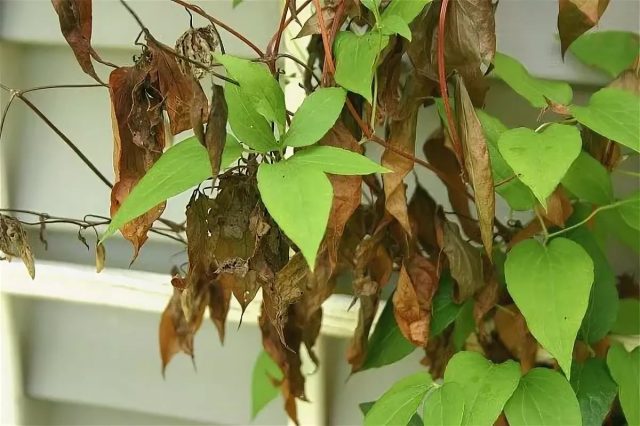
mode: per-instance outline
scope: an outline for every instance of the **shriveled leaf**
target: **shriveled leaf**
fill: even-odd
[[[284,144],[288,146],[297,147],[301,147],[311,145],[315,143],[319,140],[332,128],[341,112],[345,102],[346,94],[345,90],[341,88],[320,88],[306,98],[293,117],[290,127],[284,137]]]
[[[375,173],[385,173],[390,171],[386,168],[381,166],[363,155],[349,150],[331,146],[316,146],[303,149],[295,153],[288,161],[295,164],[300,167],[307,167],[316,169],[328,173],[339,175],[363,175]]]
[[[616,320],[611,327],[611,332],[615,334],[628,335],[640,335],[640,300],[630,298],[620,299]]]
[[[636,347],[633,351],[629,352],[620,344],[616,343],[610,347],[607,357],[607,364],[611,375],[619,387],[619,397],[623,412],[629,425],[640,424],[640,347]]]
[[[518,244],[508,253],[505,265],[505,273],[508,291],[527,321],[528,326],[532,333],[541,344],[546,349],[555,357],[566,376],[570,376],[573,345],[587,308],[592,284],[594,280],[593,263],[588,253],[578,244],[565,238],[554,238],[546,247],[533,239],[526,240]]]
[[[572,367],[571,384],[578,400],[580,407],[582,418],[582,424],[585,426],[598,426],[602,425],[609,411],[618,391],[617,386],[610,376],[605,361],[601,359],[592,358],[583,363],[574,362]]]
[[[102,242],[120,228],[136,218],[144,214],[166,200],[187,190],[199,184],[211,176],[211,168],[206,150],[195,137],[191,137],[173,146],[166,151],[133,188],[120,207],[101,239]],[[227,139],[222,156],[221,165],[227,166],[236,161],[242,152],[242,147],[231,135],[227,135]]]
[[[487,254],[491,259],[493,248],[493,227],[495,212],[495,196],[491,165],[487,144],[482,127],[461,76],[456,76],[456,114],[458,121],[458,132],[464,151],[465,166],[473,189],[477,214],[483,244]]]
[[[640,114],[640,97],[630,92],[616,88],[604,88],[592,95],[587,106],[579,106],[573,105],[569,109],[578,122],[594,131],[635,151],[640,153],[640,120],[637,119]]]
[[[502,53],[496,53],[494,60],[494,68],[493,72],[513,89],[517,93],[524,98],[533,106],[537,108],[543,108],[547,106],[546,98],[560,105],[566,105],[571,102],[573,95],[571,87],[566,83],[542,79],[531,76],[524,66],[515,59]]]
[[[537,343],[531,334],[526,324],[525,319],[515,305],[510,305],[502,309],[498,309],[495,314],[494,319],[495,326],[498,336],[504,345],[514,357],[520,361],[522,371],[525,373],[535,366],[538,347]]]
[[[381,51],[388,43],[390,37],[383,35],[377,31],[371,31],[361,36],[348,31],[343,31],[337,34],[334,48],[334,52],[336,60],[336,67],[335,78],[336,82],[349,91],[362,95],[369,103],[372,103],[372,86],[373,76],[377,60]]]
[[[267,352],[261,351],[257,358],[253,368],[251,391],[252,409],[251,416],[253,420],[261,410],[274,399],[276,398],[279,392],[278,388],[274,383],[282,380],[282,373],[277,364],[272,360]]]
[[[8,256],[20,257],[24,264],[31,278],[35,279],[35,266],[32,251],[26,233],[21,224],[18,220],[10,216],[0,214],[0,251]]]
[[[557,25],[559,32],[561,44],[561,51],[563,56],[572,43],[584,33],[598,24],[609,3],[609,0],[559,0],[559,7]]]
[[[509,424],[514,426],[527,425],[556,425],[577,426],[581,425],[581,418],[580,407],[575,395],[568,381],[559,373],[546,368],[534,368],[521,378],[519,385],[505,406],[505,413]]]
[[[454,293],[454,302],[461,303],[468,299],[478,290],[484,286],[483,265],[480,251],[472,246],[465,240],[461,237],[458,226],[454,223],[450,222],[445,222],[443,226],[444,234],[443,232],[442,250],[447,257],[451,271],[451,275],[457,284]]]
[[[618,210],[623,220],[631,227],[637,230],[640,230],[640,191],[639,191],[621,201]]]
[[[304,23],[301,29],[298,33],[294,38],[299,38],[315,34],[320,34],[321,31],[317,11]],[[323,17],[323,21],[327,29],[331,28],[335,14],[335,8],[333,7],[326,6],[322,8]]]
[[[640,40],[639,35],[631,32],[615,31],[600,31],[586,33],[582,35],[571,44],[568,51],[582,62],[586,64],[602,70],[606,72],[612,77],[616,77],[625,70],[629,68],[638,55],[640,48]]]
[[[270,122],[276,123],[282,135],[284,129],[286,113],[285,107],[284,94],[278,83],[269,72],[267,68],[262,64],[243,59],[226,54],[226,55],[215,53],[214,58],[225,67],[230,77],[237,81],[240,86],[240,91],[255,110]]]
[[[421,256],[414,256],[402,265],[395,292],[393,296],[394,314],[397,324],[405,338],[416,346],[426,346],[429,336],[433,298],[438,285],[438,279],[436,267],[428,260]]]
[[[464,409],[461,425],[467,425],[492,424],[497,419],[505,404],[516,388],[520,379],[520,370],[518,364],[510,360],[500,364],[494,364],[478,353],[462,351],[456,354],[448,363],[444,377],[444,384],[453,383],[459,384],[463,391]]]
[[[213,85],[211,103],[204,140],[204,145],[207,150],[210,163],[211,172],[211,176],[217,176],[220,171],[222,166],[226,166],[228,164],[222,164],[223,156],[223,151],[225,147],[227,136],[226,128],[228,116],[228,111],[222,86]]]
[[[454,382],[446,383],[432,391],[427,397],[424,403],[423,419],[425,426],[462,426],[465,409],[465,394],[462,385]]]
[[[100,83],[103,83],[96,73],[91,60],[93,49],[91,46],[92,24],[92,0],[52,0],[53,7],[58,15],[61,31],[74,54],[83,71]]]
[[[567,171],[561,181],[563,186],[580,199],[598,205],[602,205],[609,204],[613,199],[613,188],[610,175],[601,163],[583,151],[578,156]]]
[[[381,396],[367,413],[364,420],[364,426],[395,425],[406,425],[415,414],[420,403],[432,385],[432,380],[428,373],[424,372],[420,372],[404,378],[395,383],[392,387]]]
[[[99,273],[103,270],[105,265],[106,251],[104,245],[100,243],[99,243],[97,244],[96,245],[96,272]]]
[[[234,133],[240,141],[256,151],[263,153],[279,149],[270,126],[267,120],[257,112],[249,97],[236,86],[232,84],[226,84],[224,89],[225,97],[227,104],[229,125]]]
[[[518,176],[520,180],[529,187],[542,205],[546,207],[546,199],[555,189],[581,151],[581,139],[578,130],[572,126],[557,124],[552,124],[540,134],[529,129],[521,128],[513,129],[503,133],[498,141],[499,151]]]

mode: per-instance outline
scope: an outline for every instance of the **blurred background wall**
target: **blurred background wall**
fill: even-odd
[[[165,380],[161,376],[157,340],[159,313],[110,305],[70,303],[62,293],[57,300],[33,298],[26,291],[21,296],[2,294],[2,423],[55,424],[247,424],[250,420],[250,387],[252,366],[261,346],[259,329],[249,322],[236,331],[236,324],[229,324],[224,348],[207,320],[196,337],[196,372],[187,356],[178,356],[170,363]],[[2,207],[36,210],[60,216],[81,217],[88,213],[109,215],[109,191],[57,137],[51,130],[20,102],[13,103],[0,144],[0,182]],[[20,90],[38,85],[93,83],[80,69],[59,31],[57,18],[49,1],[0,0],[0,83]],[[556,34],[556,0],[501,0],[497,14],[498,50],[518,58],[535,75],[573,82],[575,103],[583,103],[605,77],[578,64],[569,56],[562,62]],[[361,418],[357,403],[376,399],[396,379],[415,370],[421,357],[419,350],[395,365],[349,377],[345,357],[347,338],[322,336],[318,345],[323,362],[320,370],[309,377],[310,397],[316,404],[303,410],[302,421],[342,425],[360,424]],[[49,90],[35,93],[29,98],[76,143],[106,176],[112,179],[112,141],[109,98],[105,88]],[[93,44],[103,58],[118,64],[129,64],[135,51],[130,48],[140,28],[117,1],[94,1]],[[241,31],[260,46],[264,47],[276,28],[281,6],[277,0],[246,0],[234,10],[230,0],[209,0],[195,3]],[[161,0],[130,0],[132,6],[158,40],[170,45],[189,25],[189,15],[177,5]],[[31,239],[38,259],[92,265],[94,255],[78,242],[73,228],[51,226],[48,231],[49,251],[37,241],[37,229]],[[535,126],[538,113],[502,83],[495,81],[487,99],[487,110],[510,126]],[[151,237],[133,268],[137,270],[167,274],[161,291],[169,295],[168,274],[171,265],[184,256],[179,246]],[[612,1],[599,28],[638,31],[640,4],[634,0]],[[107,268],[127,268],[132,253],[128,243],[115,237],[107,243]],[[637,259],[627,250],[612,246],[610,259],[618,271],[638,273]],[[255,424],[287,424],[279,399],[258,415]],[[433,108],[426,108],[420,117],[418,146],[439,124]],[[444,188],[433,177],[418,169],[418,180],[446,205]],[[165,215],[172,220],[182,221],[188,195],[170,200]],[[616,181],[616,195],[625,195],[639,184],[624,176]],[[250,54],[244,46],[223,32],[229,53]],[[346,320],[339,335],[348,335],[356,324]],[[345,309],[339,298],[330,301],[331,309]],[[108,69],[97,65],[98,73],[106,79]],[[7,92],[1,91],[2,108],[8,100]],[[205,21],[196,16],[193,25],[205,25]],[[415,182],[411,175],[407,181],[411,193]],[[11,276],[2,274],[3,287]],[[507,216],[504,204],[498,214]],[[373,146],[369,155],[380,155]],[[305,365],[305,371],[312,372],[312,365]]]

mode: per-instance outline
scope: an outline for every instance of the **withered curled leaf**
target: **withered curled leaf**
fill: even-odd
[[[475,110],[461,76],[456,75],[456,100],[455,104],[458,123],[458,131],[464,151],[464,160],[467,173],[474,191],[474,196],[482,241],[487,254],[491,260],[493,245],[493,231],[495,212],[495,191],[489,154],[487,144],[482,126],[476,114]]]
[[[83,71],[92,77],[101,84],[103,83],[96,73],[90,56],[96,55],[91,46],[92,24],[92,0],[52,0],[53,7],[58,15],[61,31],[74,54]]]
[[[566,51],[573,42],[581,35],[596,25],[604,13],[608,5],[610,0],[557,0],[559,5],[557,22],[561,43],[561,50],[563,58]]]
[[[220,171],[222,155],[226,138],[226,127],[228,115],[227,105],[225,100],[224,93],[222,86],[217,85],[213,85],[212,92],[212,97],[208,120],[204,140],[208,153],[212,171],[212,176],[216,177]]]
[[[0,251],[8,256],[20,257],[28,271],[31,278],[35,279],[35,267],[34,260],[27,236],[20,222],[16,219],[6,215],[0,214]]]
[[[96,272],[99,273],[104,269],[105,263],[106,254],[106,250],[103,244],[99,242],[96,246]]]
[[[494,319],[496,330],[501,341],[513,356],[520,360],[521,368],[524,374],[535,366],[538,347],[537,342],[528,329],[525,319],[515,305],[509,305],[503,309],[497,310]]]
[[[213,25],[207,25],[209,26],[196,28],[191,27],[186,31],[177,39],[175,47],[176,53],[191,60],[210,67],[214,64],[213,53],[217,51],[221,42]],[[205,75],[207,71],[179,57],[177,60],[182,72],[186,75],[192,75],[197,81]]]
[[[473,295],[485,285],[483,273],[483,264],[481,254],[479,250],[475,248],[461,237],[458,226],[454,223],[446,221],[443,225],[443,234],[441,246],[443,251],[447,257],[452,276],[457,284],[454,290],[454,299],[456,303],[462,303]]]

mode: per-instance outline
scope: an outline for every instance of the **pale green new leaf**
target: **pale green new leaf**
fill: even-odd
[[[640,41],[637,33],[618,31],[603,31],[599,32],[586,32],[570,45],[569,50],[574,56],[584,63],[607,72],[612,77],[616,77],[622,72],[630,67],[638,55],[640,48]]]
[[[396,16],[402,19],[407,24],[409,24],[420,14],[427,4],[431,3],[432,0],[392,0],[382,13],[382,21],[383,23],[392,16]]]
[[[281,370],[278,366],[265,351],[261,351],[257,358],[253,369],[252,378],[251,394],[252,406],[252,419],[254,419],[257,415],[266,405],[277,397],[280,392],[278,387],[274,386],[274,381],[280,381],[283,377]]]
[[[596,160],[586,152],[582,151],[571,165],[561,182],[566,189],[579,199],[598,205],[610,204],[613,199],[613,189],[610,175],[601,163]]]
[[[611,346],[607,355],[607,363],[611,375],[619,387],[619,397],[623,412],[629,425],[636,425],[640,424],[640,345],[632,351],[628,353],[620,343],[616,343]]]
[[[541,426],[582,426],[580,407],[576,397],[569,383],[562,375],[555,371],[545,368],[534,368],[521,378],[520,383],[505,407],[505,414],[510,426],[532,425]]]
[[[541,133],[537,133],[532,130],[524,128],[513,129],[502,133],[498,142],[499,150],[505,160],[518,176],[521,181],[530,188],[542,206],[546,206],[546,198],[551,195],[581,151],[582,142],[579,131],[573,126],[558,124],[552,124]]]
[[[640,335],[640,303],[639,299],[628,298],[619,300],[619,307],[615,323],[611,326],[611,331],[613,334],[628,335]]]
[[[305,167],[299,163],[288,161],[282,161],[273,164],[261,163],[258,169],[257,177],[258,187],[262,200],[270,214],[287,236],[300,248],[311,270],[314,268],[316,255],[321,241],[324,235],[333,199],[333,190],[330,182],[326,174],[317,168]]]
[[[265,118],[257,112],[247,96],[241,91],[239,87],[232,84],[226,84],[224,88],[225,98],[228,109],[228,121],[232,130],[239,140],[254,150],[263,153],[279,149],[271,128]]]
[[[624,199],[618,208],[619,213],[625,222],[631,227],[637,230],[640,230],[640,190],[632,195]]]
[[[306,148],[295,153],[288,161],[302,167],[310,167],[328,173],[342,175],[364,175],[374,173],[385,173],[391,171],[377,163],[358,153],[340,148],[322,145]]]
[[[355,34],[349,31],[342,31],[337,35],[334,50],[334,54],[336,58],[336,69],[335,78],[336,82],[349,91],[360,94],[370,103],[372,103],[372,82],[378,56],[381,51],[388,43],[390,37],[383,35],[377,31],[371,31],[361,36]]]
[[[516,362],[509,360],[500,364],[494,364],[479,353],[464,351],[455,354],[447,365],[444,377],[444,384],[453,383],[460,385],[464,394],[464,413],[461,425],[492,425],[502,411],[505,404],[516,388],[520,379],[520,367]]]
[[[293,117],[291,124],[284,138],[284,145],[295,147],[301,147],[310,145],[315,143],[319,140],[333,127],[343,108],[345,102],[346,94],[345,90],[341,88],[320,88],[306,98]]]
[[[157,205],[199,184],[211,176],[211,168],[207,151],[194,136],[187,139],[169,148],[147,172],[134,187],[113,217],[108,228],[102,236],[100,241],[102,242],[120,228],[132,220],[142,215]],[[242,152],[242,147],[233,136],[228,134],[221,161],[223,168],[228,166],[239,158]]]
[[[423,418],[424,426],[462,426],[463,416],[465,409],[465,395],[463,387],[459,384],[454,382],[449,382],[439,387],[429,393],[424,403]]]
[[[582,422],[583,426],[601,426],[617,394],[618,389],[616,384],[609,375],[608,369],[604,360],[596,358],[590,358],[584,363],[574,362],[572,368],[571,383],[579,403],[582,416]]]
[[[575,340],[587,308],[591,288],[594,278],[594,265],[589,255],[579,244],[564,238],[555,238],[545,246],[533,239],[523,241],[514,246],[508,254],[505,266],[505,273],[508,291],[525,318],[531,332],[541,345],[555,357],[566,376],[570,377],[572,354]]]
[[[494,66],[493,72],[513,89],[517,93],[528,101],[533,106],[537,108],[542,108],[548,106],[545,98],[549,99],[558,104],[566,105],[570,103],[573,95],[571,87],[567,83],[537,78],[530,75],[523,65],[515,59],[499,52],[496,52],[493,62]]]
[[[517,178],[512,177],[516,174],[501,155],[498,146],[498,142],[501,135],[509,129],[498,119],[489,115],[481,109],[477,109],[476,112],[481,123],[486,140],[491,162],[492,173],[496,192],[503,198],[504,198],[512,209],[520,211],[524,211],[532,209],[535,204],[535,198],[529,188]]]
[[[392,35],[397,34],[410,41],[412,37],[411,30],[408,25],[400,16],[394,15],[391,15],[384,17],[381,23],[381,31],[383,35]]]
[[[228,75],[239,83],[241,92],[246,96],[254,107],[256,111],[269,121],[277,124],[282,133],[284,129],[286,111],[283,91],[264,64],[254,62],[229,55],[224,55],[216,52],[214,56],[216,60],[224,66],[227,71]]]
[[[401,332],[396,322],[393,310],[393,305],[391,296],[387,301],[368,343],[366,357],[359,371],[381,367],[393,363],[402,359],[414,351],[417,348],[407,340]]]
[[[592,95],[587,106],[570,106],[571,112],[578,122],[603,136],[628,147],[640,153],[640,106],[640,97],[626,90],[615,88],[603,88]]]
[[[433,384],[432,380],[428,373],[424,372],[420,372],[404,378],[397,382],[387,391],[382,396],[367,413],[364,420],[364,426],[385,426],[406,425],[415,414],[419,405],[429,389]]]

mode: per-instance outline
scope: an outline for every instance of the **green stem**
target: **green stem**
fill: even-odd
[[[635,201],[636,200],[630,199],[623,200],[607,205],[601,206],[597,208],[583,220],[573,225],[553,233],[547,235],[547,239],[552,238],[570,231],[579,227],[587,223],[600,212],[616,208],[624,204]]]

